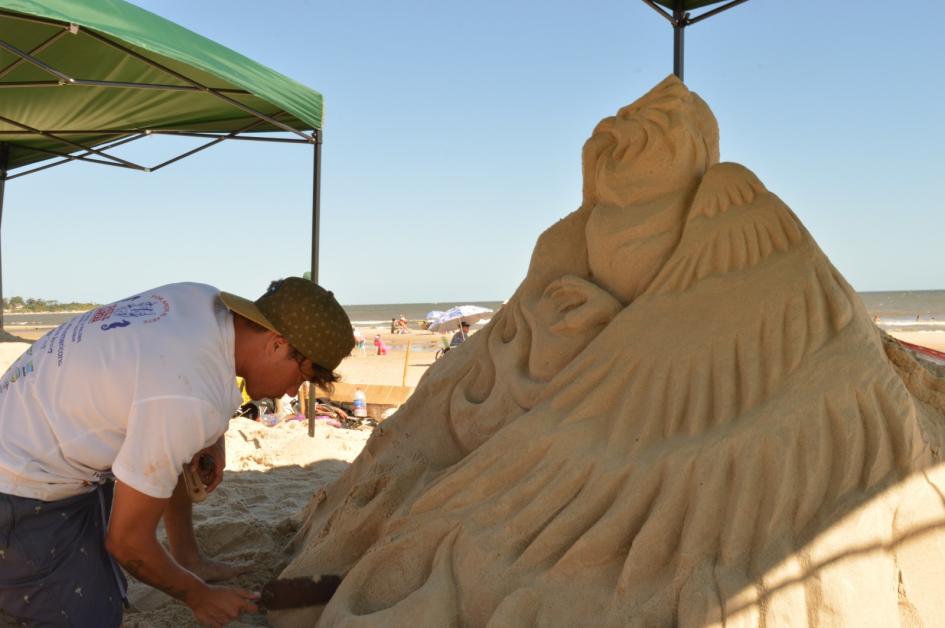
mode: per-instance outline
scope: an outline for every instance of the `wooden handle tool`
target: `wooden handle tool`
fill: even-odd
[[[182,473],[188,494],[194,503],[198,503],[204,501],[208,495],[201,474],[208,474],[212,475],[215,463],[212,457],[208,455],[202,455],[199,460],[197,469],[193,469],[190,464],[185,464]]]

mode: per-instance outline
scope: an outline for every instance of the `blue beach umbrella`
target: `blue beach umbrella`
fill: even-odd
[[[443,332],[454,329],[461,329],[461,323],[466,322],[472,324],[491,315],[494,310],[472,305],[462,305],[451,308],[445,312],[431,324],[431,330],[438,332]]]

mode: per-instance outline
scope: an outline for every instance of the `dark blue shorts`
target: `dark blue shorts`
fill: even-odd
[[[113,485],[109,484],[87,494],[49,502],[0,493],[0,611],[28,626],[118,627],[122,622],[124,578],[105,549],[104,533],[111,504]]]

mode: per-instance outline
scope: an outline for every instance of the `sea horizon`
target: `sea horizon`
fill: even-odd
[[[858,293],[868,311],[881,327],[906,331],[945,331],[945,290],[917,290],[913,291],[866,291]],[[390,324],[391,320],[403,316],[415,326],[433,311],[444,311],[457,305],[475,305],[496,311],[502,306],[503,301],[495,300],[478,301],[443,301],[435,302],[355,304],[342,305],[355,327],[376,327]],[[25,326],[58,326],[81,312],[14,312],[4,311],[4,326],[10,328]]]

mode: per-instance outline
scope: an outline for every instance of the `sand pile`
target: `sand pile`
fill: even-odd
[[[743,166],[719,162],[716,120],[701,100],[671,76],[638,101],[601,122],[584,148],[584,203],[540,237],[523,284],[487,327],[429,369],[410,401],[375,433],[353,466],[310,502],[284,577],[342,572],[347,576],[329,605],[270,616],[279,626],[404,626],[570,626],[945,625],[945,605],[938,587],[945,578],[945,475],[940,465],[945,436],[945,370],[922,363],[875,328],[860,301],[789,209]]]

